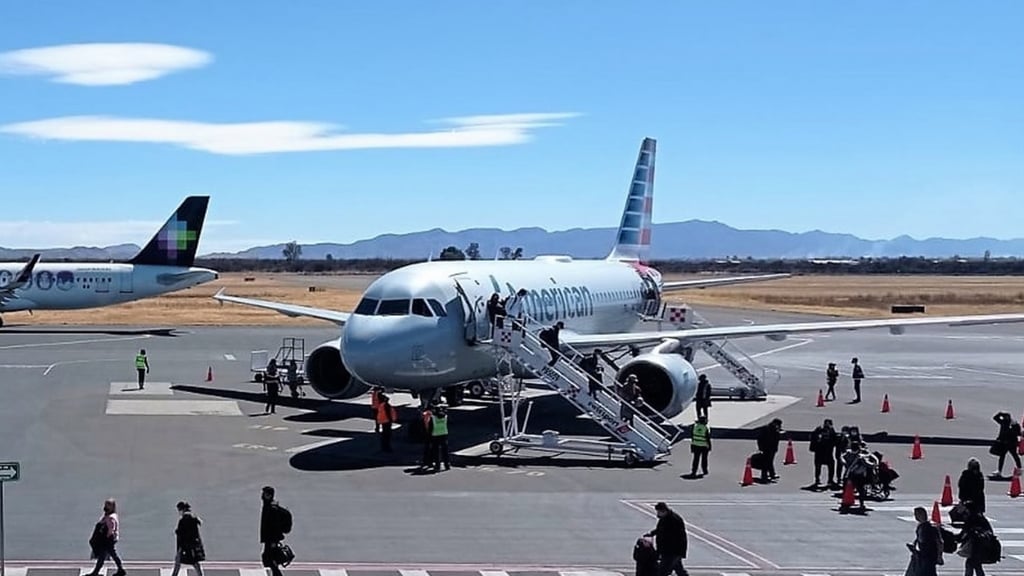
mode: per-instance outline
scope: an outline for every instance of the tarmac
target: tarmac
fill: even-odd
[[[307,350],[338,335],[335,328],[20,327],[0,329],[0,461],[20,461],[21,480],[4,485],[7,571],[16,576],[77,576],[91,568],[87,541],[106,497],[118,499],[122,537],[119,550],[132,574],[167,575],[173,552],[176,501],[189,500],[200,517],[209,563],[203,567],[214,576],[252,576],[259,572],[259,487],[272,484],[296,520],[289,540],[298,558],[286,573],[307,576],[501,576],[506,573],[574,576],[631,572],[634,540],[654,526],[653,503],[665,500],[687,520],[690,545],[686,565],[694,576],[903,574],[909,557],[903,543],[914,540],[913,506],[931,506],[941,495],[946,474],[955,482],[969,457],[978,456],[986,473],[996,465],[987,449],[996,432],[995,411],[1024,414],[1024,327],[920,328],[895,337],[882,330],[815,335],[774,342],[758,338],[736,341],[747,354],[782,375],[768,402],[716,402],[711,409],[713,447],[708,478],[686,480],[691,456],[686,442],[678,443],[665,463],[630,469],[618,460],[524,451],[495,458],[484,449],[500,428],[494,400],[471,400],[451,411],[453,470],[429,475],[416,470],[422,447],[397,430],[394,455],[380,454],[366,398],[329,402],[312,393],[296,400],[283,396],[276,415],[264,415],[262,387],[251,379],[249,361],[252,350],[276,351],[284,337],[303,337]],[[869,502],[868,514],[839,514],[836,494],[807,490],[813,479],[806,435],[827,416],[838,426],[856,425],[901,475],[890,502]],[[989,516],[1003,544],[1004,561],[987,569],[996,574],[1024,574],[1024,499],[1007,497],[1008,480],[987,482]],[[780,482],[740,486],[745,458],[756,450],[753,430],[776,416],[782,419],[798,463],[779,467]],[[558,397],[536,389],[529,429],[601,437],[601,430]],[[775,313],[701,310],[713,324],[805,321],[810,317]],[[814,404],[829,360],[840,366],[839,399],[820,409]],[[851,404],[850,358],[857,355],[865,369],[862,404]],[[133,357],[140,347],[147,350],[152,368],[144,391],[136,390]],[[700,354],[694,364],[718,385],[731,377]],[[402,419],[416,417],[412,398],[395,395]],[[962,558],[947,554],[942,573],[962,572]],[[922,439],[924,459],[909,459],[913,436]],[[948,401],[954,403],[955,419],[944,418]],[[879,412],[887,393],[892,412]]]

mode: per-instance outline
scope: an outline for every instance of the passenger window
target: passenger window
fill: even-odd
[[[421,299],[414,299],[412,302],[412,314],[415,315],[427,317],[432,317],[432,313],[425,300]]]
[[[378,302],[376,299],[364,298],[357,306],[354,312],[355,314],[364,315],[373,315],[376,310]]]
[[[443,306],[438,301],[434,299],[430,299],[428,302],[434,313],[438,317],[446,317],[446,312]]]
[[[410,302],[409,300],[382,300],[376,315],[383,316],[409,315]]]

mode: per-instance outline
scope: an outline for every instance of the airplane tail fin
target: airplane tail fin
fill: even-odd
[[[626,260],[646,262],[650,247],[656,148],[656,139],[645,138],[642,143],[629,188],[629,192],[619,228],[617,232],[616,243],[608,257],[609,260]]]
[[[129,263],[141,265],[159,265],[188,267],[193,266],[210,196],[191,196],[186,198],[158,232],[140,252]]]

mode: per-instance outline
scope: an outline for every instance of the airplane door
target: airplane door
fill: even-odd
[[[120,290],[119,288],[120,293],[133,293],[133,277],[134,275],[132,271],[121,271],[119,274]]]
[[[643,284],[643,295],[644,307],[643,314],[647,316],[656,316],[661,306],[661,296],[659,292],[657,282],[648,274],[642,274]]]
[[[465,336],[468,343],[475,344],[481,336],[485,336],[489,334],[489,320],[486,313],[486,304],[482,297],[476,297],[475,302],[456,279],[455,286],[463,305]]]

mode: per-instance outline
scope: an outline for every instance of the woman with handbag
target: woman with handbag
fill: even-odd
[[[964,502],[969,513],[957,538],[962,544],[956,553],[965,559],[965,576],[986,576],[982,567],[987,551],[983,549],[985,544],[982,540],[982,535],[992,533],[992,527],[988,520],[978,509],[977,503],[970,501]]]
[[[181,500],[176,506],[180,516],[175,532],[176,536],[176,552],[172,576],[178,576],[179,571],[182,564],[194,566],[197,576],[204,576],[200,563],[205,560],[205,551],[199,530],[202,521],[193,514],[189,503]]]

